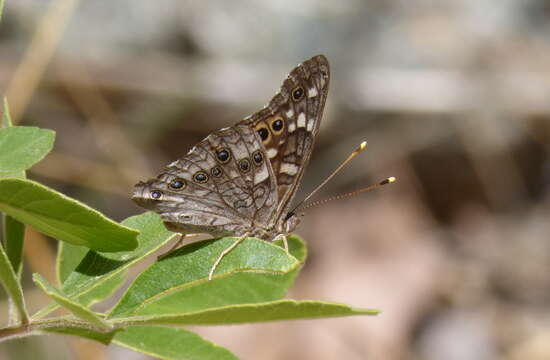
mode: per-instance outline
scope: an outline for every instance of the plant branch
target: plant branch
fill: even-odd
[[[103,327],[96,326],[80,320],[68,317],[58,317],[49,319],[32,321],[28,324],[24,325],[22,324],[0,328],[0,342],[16,338],[26,337],[33,335],[37,335],[40,331],[45,330],[59,328],[76,328],[90,330],[102,333],[112,332],[114,330],[107,330]]]

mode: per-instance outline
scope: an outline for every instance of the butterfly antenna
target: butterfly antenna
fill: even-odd
[[[365,150],[368,142],[364,141],[335,169],[321,184],[320,184],[304,199],[296,206],[295,206],[293,210],[288,213],[287,218],[291,216],[306,202],[314,195],[324,186],[347,164],[356,156],[364,150]]]
[[[304,210],[314,206],[320,205],[326,203],[330,201],[337,200],[357,195],[357,194],[370,191],[393,182],[397,179],[394,177],[389,177],[380,182],[358,190],[351,192],[340,194],[324,199],[310,203],[302,207],[301,210]]]

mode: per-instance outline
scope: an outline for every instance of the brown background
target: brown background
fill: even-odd
[[[87,203],[118,220],[142,211],[128,199],[134,182],[153,175],[215,129],[230,125],[266,104],[294,64],[323,52],[331,62],[332,82],[320,135],[298,199],[312,189],[360,142],[367,139],[370,147],[324,189],[319,198],[354,189],[393,175],[399,181],[376,192],[310,209],[298,231],[310,245],[310,257],[289,296],[300,299],[323,299],[382,309],[380,316],[204,328],[196,330],[245,359],[482,359],[550,359],[549,136],[550,132],[550,2],[533,0],[307,1],[144,1],[8,0],[0,30],[0,93],[8,95],[16,122],[57,130],[55,150],[29,172],[29,176]],[[144,359],[149,358],[115,346],[105,347],[69,337],[38,337],[0,344],[0,359]],[[28,231],[25,269],[52,277],[56,243]],[[48,301],[26,276],[25,286],[32,312]],[[0,322],[6,311],[5,293],[0,296]]]

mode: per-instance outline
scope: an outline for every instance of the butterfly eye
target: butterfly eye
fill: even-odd
[[[158,191],[159,190],[155,190],[151,192],[151,198],[155,200],[160,200],[162,196],[162,192]]]
[[[277,135],[281,134],[284,127],[284,123],[281,117],[279,116],[275,118],[274,118],[271,123],[271,128],[274,134]]]
[[[178,190],[184,188],[186,185],[185,180],[179,178],[172,180],[169,185],[170,187],[170,188]]]
[[[239,162],[239,167],[242,172],[248,172],[250,169],[250,161],[247,159],[241,159]]]
[[[231,155],[229,150],[224,148],[216,152],[217,159],[222,163],[224,164],[228,162],[231,158]]]
[[[202,171],[198,171],[200,172],[195,173],[193,177],[193,180],[197,183],[204,183],[208,181],[208,175],[204,172]]]
[[[300,86],[292,90],[292,97],[294,101],[298,101],[301,100],[304,95],[304,89]]]
[[[216,177],[220,177],[222,174],[222,170],[219,166],[215,166],[215,167],[211,169],[211,172],[212,176]]]
[[[257,151],[253,153],[252,157],[254,162],[257,166],[261,165],[263,162],[263,157],[262,153],[258,150]]]

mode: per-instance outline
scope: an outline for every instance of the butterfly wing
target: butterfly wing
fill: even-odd
[[[187,155],[171,164],[157,177],[146,182],[139,183],[135,186],[133,200],[141,206],[159,213],[169,230],[185,233],[208,233],[215,236],[240,235],[255,227],[257,223],[264,224],[272,217],[276,209],[277,198],[275,178],[268,161],[264,155],[258,135],[249,126],[237,125],[230,128],[222,129],[211,134],[189,151]]]
[[[329,78],[329,66],[326,57],[319,55],[308,60],[294,68],[283,83],[282,87],[265,108],[232,127],[214,132],[190,150],[187,155],[171,164],[157,177],[137,184],[132,198],[137,204],[160,214],[168,229],[184,233],[209,233],[215,236],[238,235],[254,230],[256,235],[266,239],[273,235],[273,229],[287,211],[294,196],[310,157],[318,130],[328,90]]]
[[[250,126],[258,133],[266,155],[269,159],[277,183],[278,203],[275,219],[271,222],[277,222],[288,210],[303,175],[313,149],[315,137],[318,131],[328,91],[330,75],[328,60],[322,55],[318,55],[304,62],[293,69],[284,81],[280,90],[271,100],[265,108],[245,119],[240,123]]]

